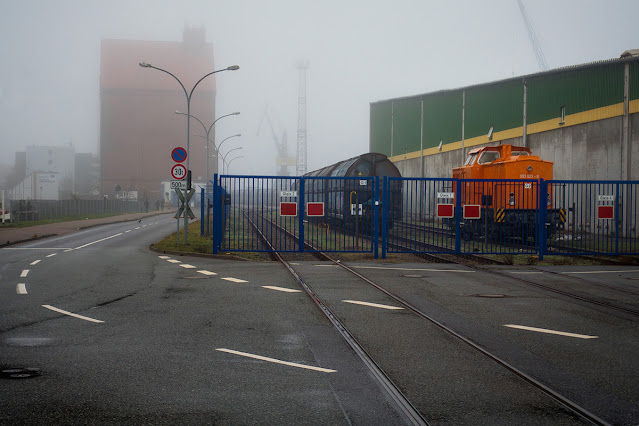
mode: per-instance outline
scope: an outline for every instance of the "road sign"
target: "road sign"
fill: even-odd
[[[181,147],[177,147],[175,148],[174,148],[171,154],[172,159],[176,162],[180,163],[187,159],[187,153],[185,149]]]
[[[597,218],[601,220],[606,219],[614,219],[614,206],[607,206],[599,205],[601,206],[597,206]]]
[[[463,218],[466,219],[480,219],[481,217],[481,205],[464,205],[463,208]]]
[[[187,188],[187,182],[183,180],[174,180],[170,182],[170,188],[173,189],[177,189],[186,190]]]
[[[190,207],[189,202],[191,198],[195,192],[195,189],[185,190],[184,193],[179,189],[175,189],[175,193],[176,192],[180,201],[178,212],[174,218],[178,219],[182,217],[182,213],[185,212],[186,215],[192,219],[196,218]]]
[[[307,216],[311,217],[318,216],[324,216],[324,203],[322,202],[308,202],[307,205]]]
[[[187,173],[186,167],[181,164],[177,164],[173,166],[171,170],[171,174],[174,179],[180,180],[185,178]]]
[[[280,202],[280,215],[283,216],[297,216],[297,203],[295,202]]]
[[[454,216],[454,204],[437,204],[437,218],[453,218]]]

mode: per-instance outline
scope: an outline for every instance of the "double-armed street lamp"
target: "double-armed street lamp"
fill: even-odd
[[[243,147],[238,147],[228,151],[225,155],[221,156],[223,161],[223,172],[224,174],[226,170],[225,165],[227,164],[226,161],[225,162],[227,156],[232,152],[238,150],[243,149]]]
[[[210,140],[210,132],[217,121],[225,117],[236,115],[240,115],[240,112],[234,112],[229,114],[223,115],[214,120],[212,124],[207,128],[202,121],[192,114],[191,117],[200,123],[203,127],[206,133],[207,148],[206,151],[207,155],[206,168],[206,180],[209,181],[209,156],[210,158],[209,149],[209,143],[213,143],[213,147],[215,150],[215,143]],[[186,113],[176,110],[174,114],[183,115],[187,115]]]
[[[220,149],[222,145],[225,141],[234,137],[239,137],[242,135],[240,134],[237,134],[230,136],[222,140],[218,146],[217,144],[216,151],[218,154],[219,157],[220,155]],[[217,169],[219,170],[219,165]],[[224,167],[224,164],[223,165]]]
[[[207,77],[213,74],[224,71],[234,71],[239,69],[239,66],[233,65],[226,68],[210,72],[206,74],[197,81],[189,93],[182,83],[175,75],[168,71],[154,66],[145,62],[140,62],[139,65],[144,68],[151,68],[165,73],[171,76],[179,83],[183,90],[187,101],[187,142],[186,155],[187,153],[186,165],[187,173],[190,173],[189,163],[190,155],[189,157],[190,139],[190,104],[193,93],[198,84]],[[188,218],[185,208],[184,225],[184,244],[187,244],[188,224]]]
[[[240,156],[235,157],[229,160],[227,164],[226,165],[226,172],[229,173],[230,173],[230,164],[235,160],[239,158],[243,158],[245,156],[240,155]]]

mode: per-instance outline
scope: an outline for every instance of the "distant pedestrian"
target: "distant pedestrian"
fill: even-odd
[[[144,201],[145,210],[148,214],[149,201],[147,200]]]
[[[159,212],[160,206],[160,201],[158,200],[156,200],[155,204],[157,212],[158,210]]]

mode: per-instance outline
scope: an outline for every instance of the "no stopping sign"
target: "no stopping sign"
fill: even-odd
[[[183,179],[186,177],[187,171],[185,166],[181,164],[177,164],[173,166],[171,170],[171,174],[174,179],[179,180]]]

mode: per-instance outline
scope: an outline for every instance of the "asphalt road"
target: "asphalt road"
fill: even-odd
[[[145,423],[156,424],[400,424],[404,421],[352,351],[303,293],[262,288],[272,282],[296,289],[293,281],[277,263],[261,263],[245,269],[244,263],[198,258],[175,260],[148,251],[147,246],[173,231],[174,219],[164,216],[134,222],[106,225],[63,236],[0,249],[0,365],[4,373],[0,383],[0,423],[45,424]]]
[[[406,424],[405,418],[356,355],[283,266],[273,262],[243,262],[213,258],[163,255],[149,251],[148,246],[176,229],[173,217],[165,215],[129,222],[104,225],[0,249],[0,424],[384,424]],[[635,267],[498,267],[475,270],[458,265],[397,264],[383,261],[355,264],[358,271],[451,328],[613,424],[636,424],[639,418],[639,344],[636,315],[556,294],[536,284],[612,303],[639,312],[639,270]],[[405,310],[381,309],[397,303],[333,265],[319,262],[301,262],[295,268],[431,424],[583,424],[583,420],[475,351]]]

